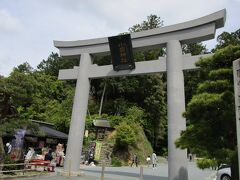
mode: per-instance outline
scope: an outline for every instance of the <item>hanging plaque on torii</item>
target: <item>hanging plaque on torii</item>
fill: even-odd
[[[114,71],[125,70],[131,69],[129,70],[135,69],[135,63],[133,58],[132,45],[131,38],[130,34],[125,34],[123,35],[108,37],[109,44],[112,60],[113,67]]]

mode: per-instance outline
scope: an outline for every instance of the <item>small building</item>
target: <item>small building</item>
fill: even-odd
[[[54,124],[40,121],[32,120],[32,122],[36,123],[39,125],[39,129],[42,134],[39,136],[34,135],[34,134],[31,130],[27,130],[25,134],[24,141],[25,139],[25,146],[29,147],[29,146],[42,148],[43,147],[55,147],[58,143],[65,144],[67,143],[68,135],[55,129]]]
[[[31,131],[33,130],[27,129],[16,129],[14,135],[7,135],[7,134],[3,136],[3,142],[5,145],[8,141],[12,146],[11,158],[15,160],[21,160],[28,149],[29,147],[33,147],[36,151],[37,153],[41,153],[41,149],[44,147],[48,147],[54,149],[55,149],[57,144],[59,143],[64,144],[65,148],[66,147],[67,139],[68,139],[68,135],[55,129],[53,124],[45,122],[40,121],[32,120],[32,122],[38,124],[40,133],[36,135],[37,134]]]
[[[95,119],[97,120],[93,120],[93,125],[96,129],[96,140],[100,141],[104,141],[106,137],[109,133],[110,131],[114,129],[114,128],[111,127],[109,121],[106,119]]]

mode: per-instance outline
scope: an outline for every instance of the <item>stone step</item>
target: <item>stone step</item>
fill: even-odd
[[[111,166],[111,157],[110,157],[113,150],[113,145],[111,144],[109,144],[105,142],[103,144],[102,142],[100,157],[101,160],[98,162],[98,166],[102,166],[102,161],[105,161],[105,165],[107,166]]]

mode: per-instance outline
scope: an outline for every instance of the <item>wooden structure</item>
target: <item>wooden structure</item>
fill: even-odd
[[[101,141],[105,140],[105,138],[110,131],[114,129],[110,126],[110,125],[109,121],[105,119],[95,119],[97,120],[93,120],[93,125],[96,129],[96,140]]]

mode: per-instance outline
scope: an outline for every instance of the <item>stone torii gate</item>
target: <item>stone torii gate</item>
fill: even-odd
[[[186,121],[182,114],[185,110],[185,104],[184,83],[183,70],[192,69],[196,68],[195,63],[201,56],[182,55],[182,51],[181,44],[186,44],[198,42],[214,38],[216,29],[224,26],[226,15],[226,10],[224,9],[214,13],[191,21],[164,27],[133,33],[131,33],[132,45],[134,50],[148,49],[166,47],[167,51],[167,55],[156,60],[136,62],[136,69],[132,70],[113,71],[112,65],[100,66],[92,63],[92,58],[100,54],[106,54],[110,52],[108,38],[100,38],[87,40],[71,41],[54,41],[54,46],[58,48],[61,56],[69,57],[71,56],[80,57],[80,65],[71,69],[60,70],[58,79],[63,80],[77,79],[76,87],[71,120],[64,170],[68,171],[71,163],[71,171],[75,172],[79,171],[85,124],[85,120],[87,111],[90,86],[90,79],[123,76],[137,75],[142,74],[163,72],[167,71],[167,103],[168,109],[167,113],[168,121],[168,180],[188,180],[187,163],[187,151],[176,148],[174,143],[180,136],[181,131],[186,130]]]

